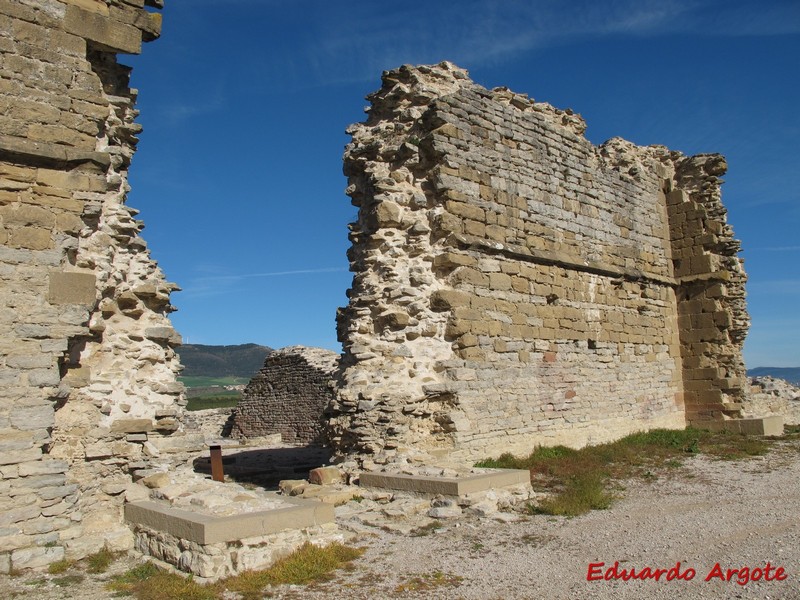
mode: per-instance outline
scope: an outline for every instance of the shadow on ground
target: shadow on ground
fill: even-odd
[[[329,463],[331,456],[330,449],[320,446],[300,446],[296,447],[236,449],[223,447],[223,468],[226,479],[242,483],[256,484],[268,489],[276,489],[281,480],[307,478],[310,470]],[[193,465],[196,472],[207,474],[211,473],[210,455],[194,458]]]

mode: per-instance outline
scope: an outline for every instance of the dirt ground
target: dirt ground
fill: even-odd
[[[358,537],[353,543],[368,548],[350,571],[338,571],[333,580],[306,588],[286,586],[269,591],[277,598],[343,598],[366,599],[392,598],[537,599],[737,599],[800,600],[800,440],[781,444],[768,455],[737,462],[719,461],[700,456],[688,460],[682,468],[666,469],[646,479],[621,482],[618,500],[611,509],[573,518],[522,516],[515,522],[461,519],[422,535],[410,536],[378,530]],[[70,599],[97,600],[115,597],[104,586],[109,577],[137,563],[128,557],[115,563],[111,572],[102,576],[86,575],[82,581],[59,581],[59,577],[38,572],[0,578],[0,598]],[[624,570],[641,572],[646,567],[665,570],[659,580],[621,579]]]

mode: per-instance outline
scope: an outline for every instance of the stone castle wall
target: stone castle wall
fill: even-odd
[[[322,442],[323,422],[323,413],[332,400],[333,392],[329,384],[333,380],[339,358],[338,353],[318,348],[292,346],[271,352],[266,359],[263,367],[248,384],[241,400],[232,412],[231,423],[231,437],[259,437],[279,433],[283,442],[297,444],[317,444]]]
[[[116,550],[131,547],[133,534],[122,524],[122,504],[136,469],[146,469],[161,439],[178,432],[182,386],[175,381],[180,366],[173,348],[181,341],[169,323],[171,285],[150,257],[135,210],[125,205],[128,170],[141,127],[135,123],[135,91],[128,87],[130,69],[117,63],[116,53],[139,53],[142,42],[158,37],[161,0],[0,0],[0,274],[3,304],[0,314],[4,333],[0,349],[0,571],[42,565],[63,558],[78,558],[106,546]]]
[[[535,444],[593,444],[652,427],[683,427],[686,418],[723,418],[736,414],[741,387],[741,342],[748,323],[743,301],[743,273],[718,195],[724,160],[716,155],[688,158],[662,147],[640,147],[616,138],[596,148],[582,136],[586,123],[578,116],[503,89],[487,90],[470,81],[465,71],[446,62],[433,67],[404,67],[383,74],[383,88],[371,96],[368,120],[347,130],[354,138],[344,154],[349,196],[360,212],[351,227],[349,256],[354,276],[349,305],[340,311],[338,325],[344,352],[329,438],[340,453],[370,453],[378,463],[417,453],[460,461],[507,452],[528,453]]]

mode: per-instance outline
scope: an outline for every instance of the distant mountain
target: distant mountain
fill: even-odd
[[[761,376],[770,376],[786,380],[795,385],[800,385],[800,367],[785,368],[771,367],[758,367],[747,371],[748,376],[752,377]]]
[[[185,344],[177,348],[181,363],[185,366],[181,377],[240,377],[250,379],[263,365],[266,357],[273,349],[266,346],[251,343],[238,345],[217,345]]]

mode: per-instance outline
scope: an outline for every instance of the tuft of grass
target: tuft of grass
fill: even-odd
[[[436,531],[445,527],[440,521],[433,521],[429,523],[416,528],[410,531],[409,534],[412,537],[420,537],[429,535],[436,532]]]
[[[438,587],[457,587],[461,585],[463,577],[458,576],[439,571],[414,575],[408,578],[394,589],[396,593],[423,591],[429,591]]]
[[[676,468],[689,456],[704,453],[717,458],[735,460],[766,454],[774,440],[725,432],[714,433],[689,427],[683,430],[658,429],[629,435],[615,442],[586,447],[577,450],[561,446],[536,448],[528,457],[516,457],[507,453],[495,459],[486,459],[476,464],[476,467],[528,469],[535,485],[553,493],[537,506],[528,505],[528,513],[574,516],[596,509],[608,508],[615,497],[607,490],[612,481],[635,477],[642,477],[653,480],[657,475],[654,471],[664,466]]]
[[[87,570],[88,573],[96,574],[105,573],[113,562],[117,559],[118,555],[112,552],[108,549],[104,547],[104,548],[86,558]]]
[[[137,584],[161,572],[152,562],[145,562],[130,569],[124,573],[113,578],[107,587],[114,591],[131,593]]]
[[[186,577],[161,570],[152,563],[147,562],[131,569],[125,573],[114,578],[108,586],[109,589],[116,592],[115,596],[132,595],[138,600],[215,600],[219,597],[212,588],[198,584],[192,577]]]
[[[63,559],[52,563],[48,565],[48,573],[55,575],[61,574],[65,572],[73,566],[74,562],[70,560]]]
[[[349,547],[339,543],[333,543],[324,547],[319,547],[306,543],[293,553],[278,561],[270,569],[242,573],[218,582],[217,587],[226,591],[239,593],[243,600],[255,600],[263,597],[263,589],[269,585],[293,584],[300,585],[329,579],[332,572],[343,567],[363,554],[364,550]]]
[[[541,502],[529,511],[533,514],[542,514],[571,517],[583,514],[592,510],[600,510],[609,508],[614,498],[605,488],[605,482],[601,476],[589,473],[572,476],[561,490]]]
[[[61,587],[67,587],[79,584],[85,580],[85,576],[80,574],[75,574],[73,575],[66,575],[62,577],[58,577],[53,579],[52,581],[56,586]]]

